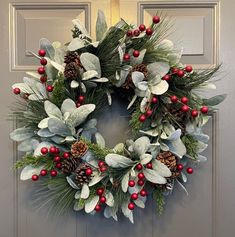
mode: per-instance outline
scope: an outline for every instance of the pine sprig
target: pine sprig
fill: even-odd
[[[32,155],[28,154],[27,154],[20,160],[15,163],[14,168],[16,169],[23,168],[29,165],[30,165],[34,167],[38,167],[43,165],[45,169],[50,170],[54,167],[54,163],[53,160],[46,156],[38,156],[36,157]]]
[[[187,134],[188,135],[183,136],[181,139],[185,146],[187,151],[187,154],[193,158],[193,159],[197,159],[198,155],[198,141],[194,139],[191,135]]]
[[[161,189],[157,188],[158,189],[154,189],[153,194],[153,199],[155,200],[157,207],[157,212],[159,216],[163,214],[165,203],[165,199],[163,193],[163,191]]]

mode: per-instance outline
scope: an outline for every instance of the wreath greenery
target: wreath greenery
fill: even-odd
[[[75,211],[85,210],[86,213],[95,214],[103,209],[105,217],[117,220],[117,214],[119,210],[133,223],[133,209],[137,206],[144,209],[147,198],[151,195],[156,202],[159,214],[163,211],[166,195],[170,194],[177,183],[187,193],[183,184],[187,179],[187,175],[193,173],[192,167],[207,160],[201,153],[207,146],[208,136],[202,132],[202,128],[209,120],[208,112],[213,110],[213,107],[223,101],[225,95],[216,96],[208,99],[199,94],[200,89],[214,89],[215,85],[210,80],[220,67],[206,70],[194,70],[190,65],[184,66],[181,62],[181,50],[175,49],[173,43],[166,39],[171,22],[164,17],[154,16],[152,24],[149,28],[142,24],[137,28],[122,20],[108,30],[104,14],[99,10],[96,28],[96,43],[92,41],[87,31],[77,19],[73,20],[74,27],[72,31],[73,39],[64,45],[58,42],[51,43],[46,39],[41,39],[39,54],[29,52],[41,61],[37,72],[25,72],[29,75],[23,79],[23,83],[13,84],[13,92],[21,97],[11,115],[19,127],[10,134],[11,139],[19,143],[18,150],[26,153],[24,157],[15,164],[15,168],[23,168],[20,176],[21,180],[31,179],[40,183],[37,190],[38,200],[49,204],[49,208],[60,214],[73,207]],[[105,140],[96,128],[98,115],[106,105],[111,106],[114,97],[122,97],[128,104],[131,139],[112,148],[105,147]]]

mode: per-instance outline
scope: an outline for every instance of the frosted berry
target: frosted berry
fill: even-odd
[[[151,28],[147,28],[146,31],[146,35],[151,36],[153,34],[153,30]]]
[[[178,172],[179,171],[182,171],[184,167],[182,164],[178,164],[177,167]]]
[[[147,193],[146,191],[142,189],[140,192],[140,194],[143,198],[144,197],[148,194]]]
[[[141,122],[143,122],[147,119],[146,115],[142,114],[139,118],[140,123]]]
[[[130,59],[130,55],[127,53],[125,53],[123,57],[124,61],[129,61]]]
[[[140,53],[138,50],[134,50],[133,52],[133,56],[136,57],[137,57],[141,54]]]
[[[101,204],[102,203],[106,203],[106,197],[105,196],[101,196],[100,199]]]
[[[104,192],[104,188],[98,188],[96,191],[97,195],[101,196]]]
[[[90,168],[88,168],[87,170],[86,168],[85,174],[86,172],[86,176],[90,176],[93,172],[94,171]]]
[[[143,173],[142,172],[138,174],[138,178],[140,179],[144,179],[145,177]]]
[[[185,68],[185,71],[189,73],[192,72],[193,69],[191,65],[187,65]]]
[[[45,68],[43,67],[39,67],[38,70],[39,75],[40,74],[44,74],[45,72]]]
[[[184,97],[181,98],[181,102],[185,104],[189,103],[188,102],[188,98],[184,96]]]
[[[53,177],[57,176],[57,171],[55,170],[51,170],[50,173],[51,177]]]
[[[177,71],[178,78],[179,76],[181,79],[184,75],[185,74],[183,70],[181,70],[181,69]]]
[[[138,194],[137,193],[133,193],[131,196],[132,201],[133,200],[137,200],[138,198]]]
[[[193,168],[189,167],[188,167],[186,171],[187,171],[188,174],[192,174],[193,172]]]
[[[151,101],[151,103],[156,104],[158,102],[158,98],[157,97],[153,97]]]
[[[208,113],[208,109],[209,110],[207,106],[202,106],[200,110],[203,114],[204,114]]]
[[[40,59],[40,64],[44,66],[47,64],[47,60],[45,58],[41,58],[43,59]]]
[[[184,104],[181,108],[182,111],[184,112],[188,112],[189,110],[189,106],[185,105]]]
[[[174,103],[178,102],[178,100],[177,96],[174,95],[170,97],[172,103]]]
[[[52,92],[54,88],[52,85],[47,85],[46,89],[48,92]]]
[[[130,187],[134,187],[135,185],[135,181],[134,180],[130,180],[128,183],[128,184]]]
[[[135,206],[136,205],[132,202],[128,204],[128,209],[133,210],[134,210]]]
[[[191,112],[191,116],[195,118],[196,117],[198,116],[198,111],[196,110],[192,110]]]
[[[46,171],[48,170],[42,169],[40,172],[41,177],[42,176],[46,176],[48,172]]]
[[[48,148],[46,147],[42,147],[41,149],[41,153],[42,155],[46,155],[48,152]]]

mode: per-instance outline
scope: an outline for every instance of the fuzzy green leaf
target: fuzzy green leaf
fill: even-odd
[[[104,11],[99,10],[98,13],[96,24],[96,40],[99,41],[103,38],[104,35],[107,30],[107,25],[104,13],[102,12]]]
[[[209,98],[210,99],[205,99],[203,100],[203,104],[209,106],[215,106],[219,104],[224,101],[227,95],[225,94],[221,94],[223,95],[219,95]]]

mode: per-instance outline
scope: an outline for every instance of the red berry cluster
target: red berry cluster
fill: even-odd
[[[185,167],[181,164],[177,164],[177,169],[178,171],[182,171],[184,168]],[[188,174],[192,174],[193,172],[193,168],[192,167],[188,167],[186,170],[186,171]]]
[[[97,212],[101,211],[102,206],[101,205],[106,203],[106,198],[104,194],[104,190],[105,191],[103,187],[101,187],[97,189],[96,192],[98,196],[99,194],[99,202],[95,207],[95,211]]]
[[[61,153],[59,148],[54,146],[52,146],[48,148],[46,147],[42,147],[41,150],[41,154],[44,156],[49,155],[53,157],[54,165],[54,169],[50,170],[49,172],[51,176],[52,177],[53,177],[57,176],[58,172],[56,171],[62,168],[61,158],[66,159],[67,159],[70,157],[70,153],[68,152]],[[48,174],[48,170],[44,169],[43,168],[40,172],[41,177],[42,176],[46,176]],[[36,181],[39,179],[39,175],[35,174],[32,176],[32,180],[35,181]]]
[[[79,95],[76,105],[77,109],[78,108],[84,103],[85,99],[85,97],[81,95],[80,97]]]
[[[139,120],[141,122],[145,122],[147,118],[151,117],[153,113],[153,110],[151,108],[147,108],[145,113],[140,115]],[[155,95],[151,100],[151,104],[156,104],[158,103],[158,99]]]
[[[100,172],[105,172],[107,170],[107,166],[105,162],[103,161],[99,161],[98,164]]]
[[[173,95],[170,98],[171,102],[173,103],[177,103],[177,102],[182,104],[181,111],[186,113],[190,111],[191,109],[191,116],[195,118],[195,116],[196,118],[199,114],[198,110],[194,109],[192,109],[187,105],[188,101],[189,101],[187,97],[182,97],[179,101],[179,98],[177,96]],[[200,109],[201,113],[205,114],[208,113],[208,109],[209,110],[207,106],[202,106]]]

